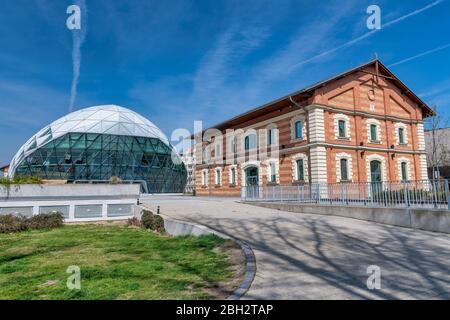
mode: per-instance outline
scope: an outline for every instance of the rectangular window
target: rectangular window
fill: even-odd
[[[406,162],[402,162],[401,165],[401,173],[402,181],[406,181],[408,180],[407,173],[407,164]]]
[[[231,170],[231,184],[234,185],[236,184],[236,170],[237,169],[233,168]]]
[[[217,169],[216,172],[216,185],[220,185],[221,183],[221,171]]]
[[[269,129],[268,132],[268,145],[271,145],[275,144],[275,129]]]
[[[340,161],[340,165],[341,181],[348,181],[348,160],[346,159],[341,159]]]
[[[236,152],[236,138],[234,137],[232,138],[231,139],[230,146],[230,150],[232,154],[235,154]]]
[[[202,172],[202,185],[205,186],[207,185],[207,174],[206,172]]]
[[[303,123],[302,121],[298,121],[296,122],[295,123],[295,139],[302,139],[303,137]]]
[[[275,183],[276,181],[276,168],[275,163],[270,163],[270,182]]]
[[[216,144],[215,149],[215,157],[220,157],[221,153],[220,151],[221,147],[221,146],[220,144]]]
[[[399,144],[405,144],[405,139],[404,128],[399,128],[398,130]]]
[[[377,126],[375,124],[371,124],[370,127],[370,140],[373,142],[378,141],[377,134]]]
[[[346,138],[346,122],[343,120],[339,120],[338,123],[338,134],[339,138]]]
[[[297,177],[297,181],[304,181],[304,164],[303,159],[300,159],[296,161]]]

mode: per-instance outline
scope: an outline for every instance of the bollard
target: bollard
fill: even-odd
[[[157,214],[160,214],[160,206],[157,206]]]

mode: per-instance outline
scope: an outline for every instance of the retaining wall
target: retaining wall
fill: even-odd
[[[265,202],[242,202],[252,205],[286,211],[299,213],[316,214],[338,216],[380,223],[384,224],[444,233],[450,233],[450,211],[444,210],[419,209],[413,208],[408,209],[400,208],[384,208],[364,207],[308,204],[276,203]]]

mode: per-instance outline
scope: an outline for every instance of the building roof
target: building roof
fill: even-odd
[[[151,138],[157,138],[172,148],[167,138],[158,127],[144,117],[129,109],[114,105],[100,105],[79,110],[66,115],[46,126],[28,140],[18,151],[11,162],[10,175],[14,174],[16,168],[24,159],[38,148],[68,133],[92,133],[142,137]]]
[[[3,166],[2,167],[1,165],[0,170],[5,170],[3,169],[9,168],[10,165],[8,164]]]
[[[388,76],[390,80],[397,84],[404,94],[405,94],[422,108],[424,112],[424,117],[432,116],[434,113],[432,109],[406,86],[403,82],[399,79],[378,59],[375,59],[368,62],[343,72],[332,77],[291,93],[282,97],[238,115],[230,119],[211,127],[212,128],[216,128],[222,130],[230,126],[243,122],[247,119],[259,116],[275,110],[280,107],[282,103],[289,102],[291,98],[295,100],[300,97],[309,97],[314,90],[326,85],[331,82],[338,80],[351,74],[362,70],[368,67],[375,66],[380,74]]]

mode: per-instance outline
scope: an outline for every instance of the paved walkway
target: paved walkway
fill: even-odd
[[[230,199],[172,196],[152,196],[143,201],[155,209],[158,204],[162,213],[172,217],[205,225],[244,241],[253,248],[257,262],[257,272],[253,283],[245,298],[252,299],[450,299],[450,235],[413,230],[339,217],[289,213],[237,203]],[[381,290],[369,290],[366,285],[367,277],[367,268],[370,264],[381,267]]]

